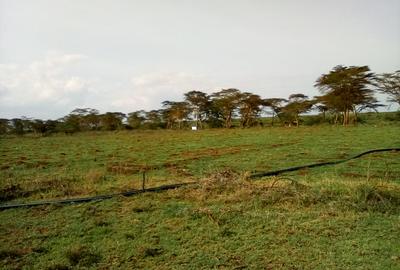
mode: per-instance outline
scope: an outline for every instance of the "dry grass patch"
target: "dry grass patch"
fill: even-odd
[[[184,199],[197,202],[204,206],[213,203],[233,204],[251,200],[257,198],[258,202],[265,207],[284,207],[288,209],[307,207],[318,205],[325,207],[336,207],[344,210],[369,211],[387,213],[400,213],[400,185],[395,183],[391,183],[378,180],[374,181],[365,181],[365,179],[347,181],[345,180],[340,181],[333,179],[328,179],[312,182],[305,182],[299,181],[293,178],[281,177],[272,177],[256,181],[247,179],[246,174],[240,174],[231,170],[222,170],[200,181],[197,186],[187,187],[172,192],[173,196],[179,199]],[[207,210],[199,210],[207,214]]]

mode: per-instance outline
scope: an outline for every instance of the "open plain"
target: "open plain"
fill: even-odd
[[[0,195],[2,204],[77,197],[114,193],[142,187],[143,171],[146,177],[146,188],[167,184],[194,181],[198,184],[158,193],[146,193],[131,197],[119,197],[104,201],[81,204],[43,206],[5,210],[0,212],[0,264],[3,269],[80,269],[145,268],[170,269],[247,269],[399,269],[400,262],[400,152],[375,153],[339,165],[307,169],[272,177],[251,180],[247,177],[255,172],[263,172],[312,163],[343,159],[367,150],[399,146],[400,127],[393,125],[361,125],[356,127],[319,126],[315,127],[232,129],[189,131],[145,131],[91,132],[69,135],[6,137],[0,139]]]

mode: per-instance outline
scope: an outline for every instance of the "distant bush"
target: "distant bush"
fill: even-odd
[[[307,126],[318,125],[325,123],[327,123],[327,120],[321,115],[312,115],[304,117],[303,118],[302,124]]]
[[[398,112],[387,113],[385,114],[384,119],[386,121],[400,121],[400,111],[396,111]]]

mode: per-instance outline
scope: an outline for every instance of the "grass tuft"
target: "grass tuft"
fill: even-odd
[[[5,250],[0,250],[0,260],[9,259],[17,259],[21,257],[27,253],[22,250],[18,250],[10,249],[12,250],[7,250],[3,249]]]
[[[82,245],[78,245],[71,247],[66,253],[66,257],[72,266],[79,266],[88,267],[98,263],[101,259],[100,255],[92,251],[87,247]]]
[[[57,263],[56,263],[46,267],[45,269],[48,270],[68,270],[73,269],[68,265]]]
[[[385,185],[371,184],[365,183],[356,187],[354,194],[354,200],[357,208],[361,211],[365,210],[370,211],[383,212],[381,213],[390,212],[397,212],[400,208],[400,188],[398,187]]]
[[[262,180],[254,181],[250,181],[241,175],[229,170],[218,172],[202,180],[197,188],[187,188],[183,191],[176,191],[176,198],[182,198],[207,204],[211,202],[230,203],[252,200],[256,197],[260,199],[260,203],[265,207],[279,207],[284,206],[289,208],[310,207],[316,205],[331,205],[346,210],[379,212],[382,213],[393,213],[400,212],[400,187],[396,184],[385,184],[381,180],[365,181],[343,181],[334,178],[311,182],[307,182],[285,177],[273,177]],[[206,209],[201,209],[195,216],[201,213],[206,215],[213,219]]]
[[[12,200],[16,198],[27,196],[27,192],[23,190],[19,184],[7,184],[7,185],[0,189],[0,202],[8,201]]]

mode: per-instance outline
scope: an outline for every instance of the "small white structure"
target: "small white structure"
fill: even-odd
[[[197,126],[192,126],[192,131],[197,131]]]

